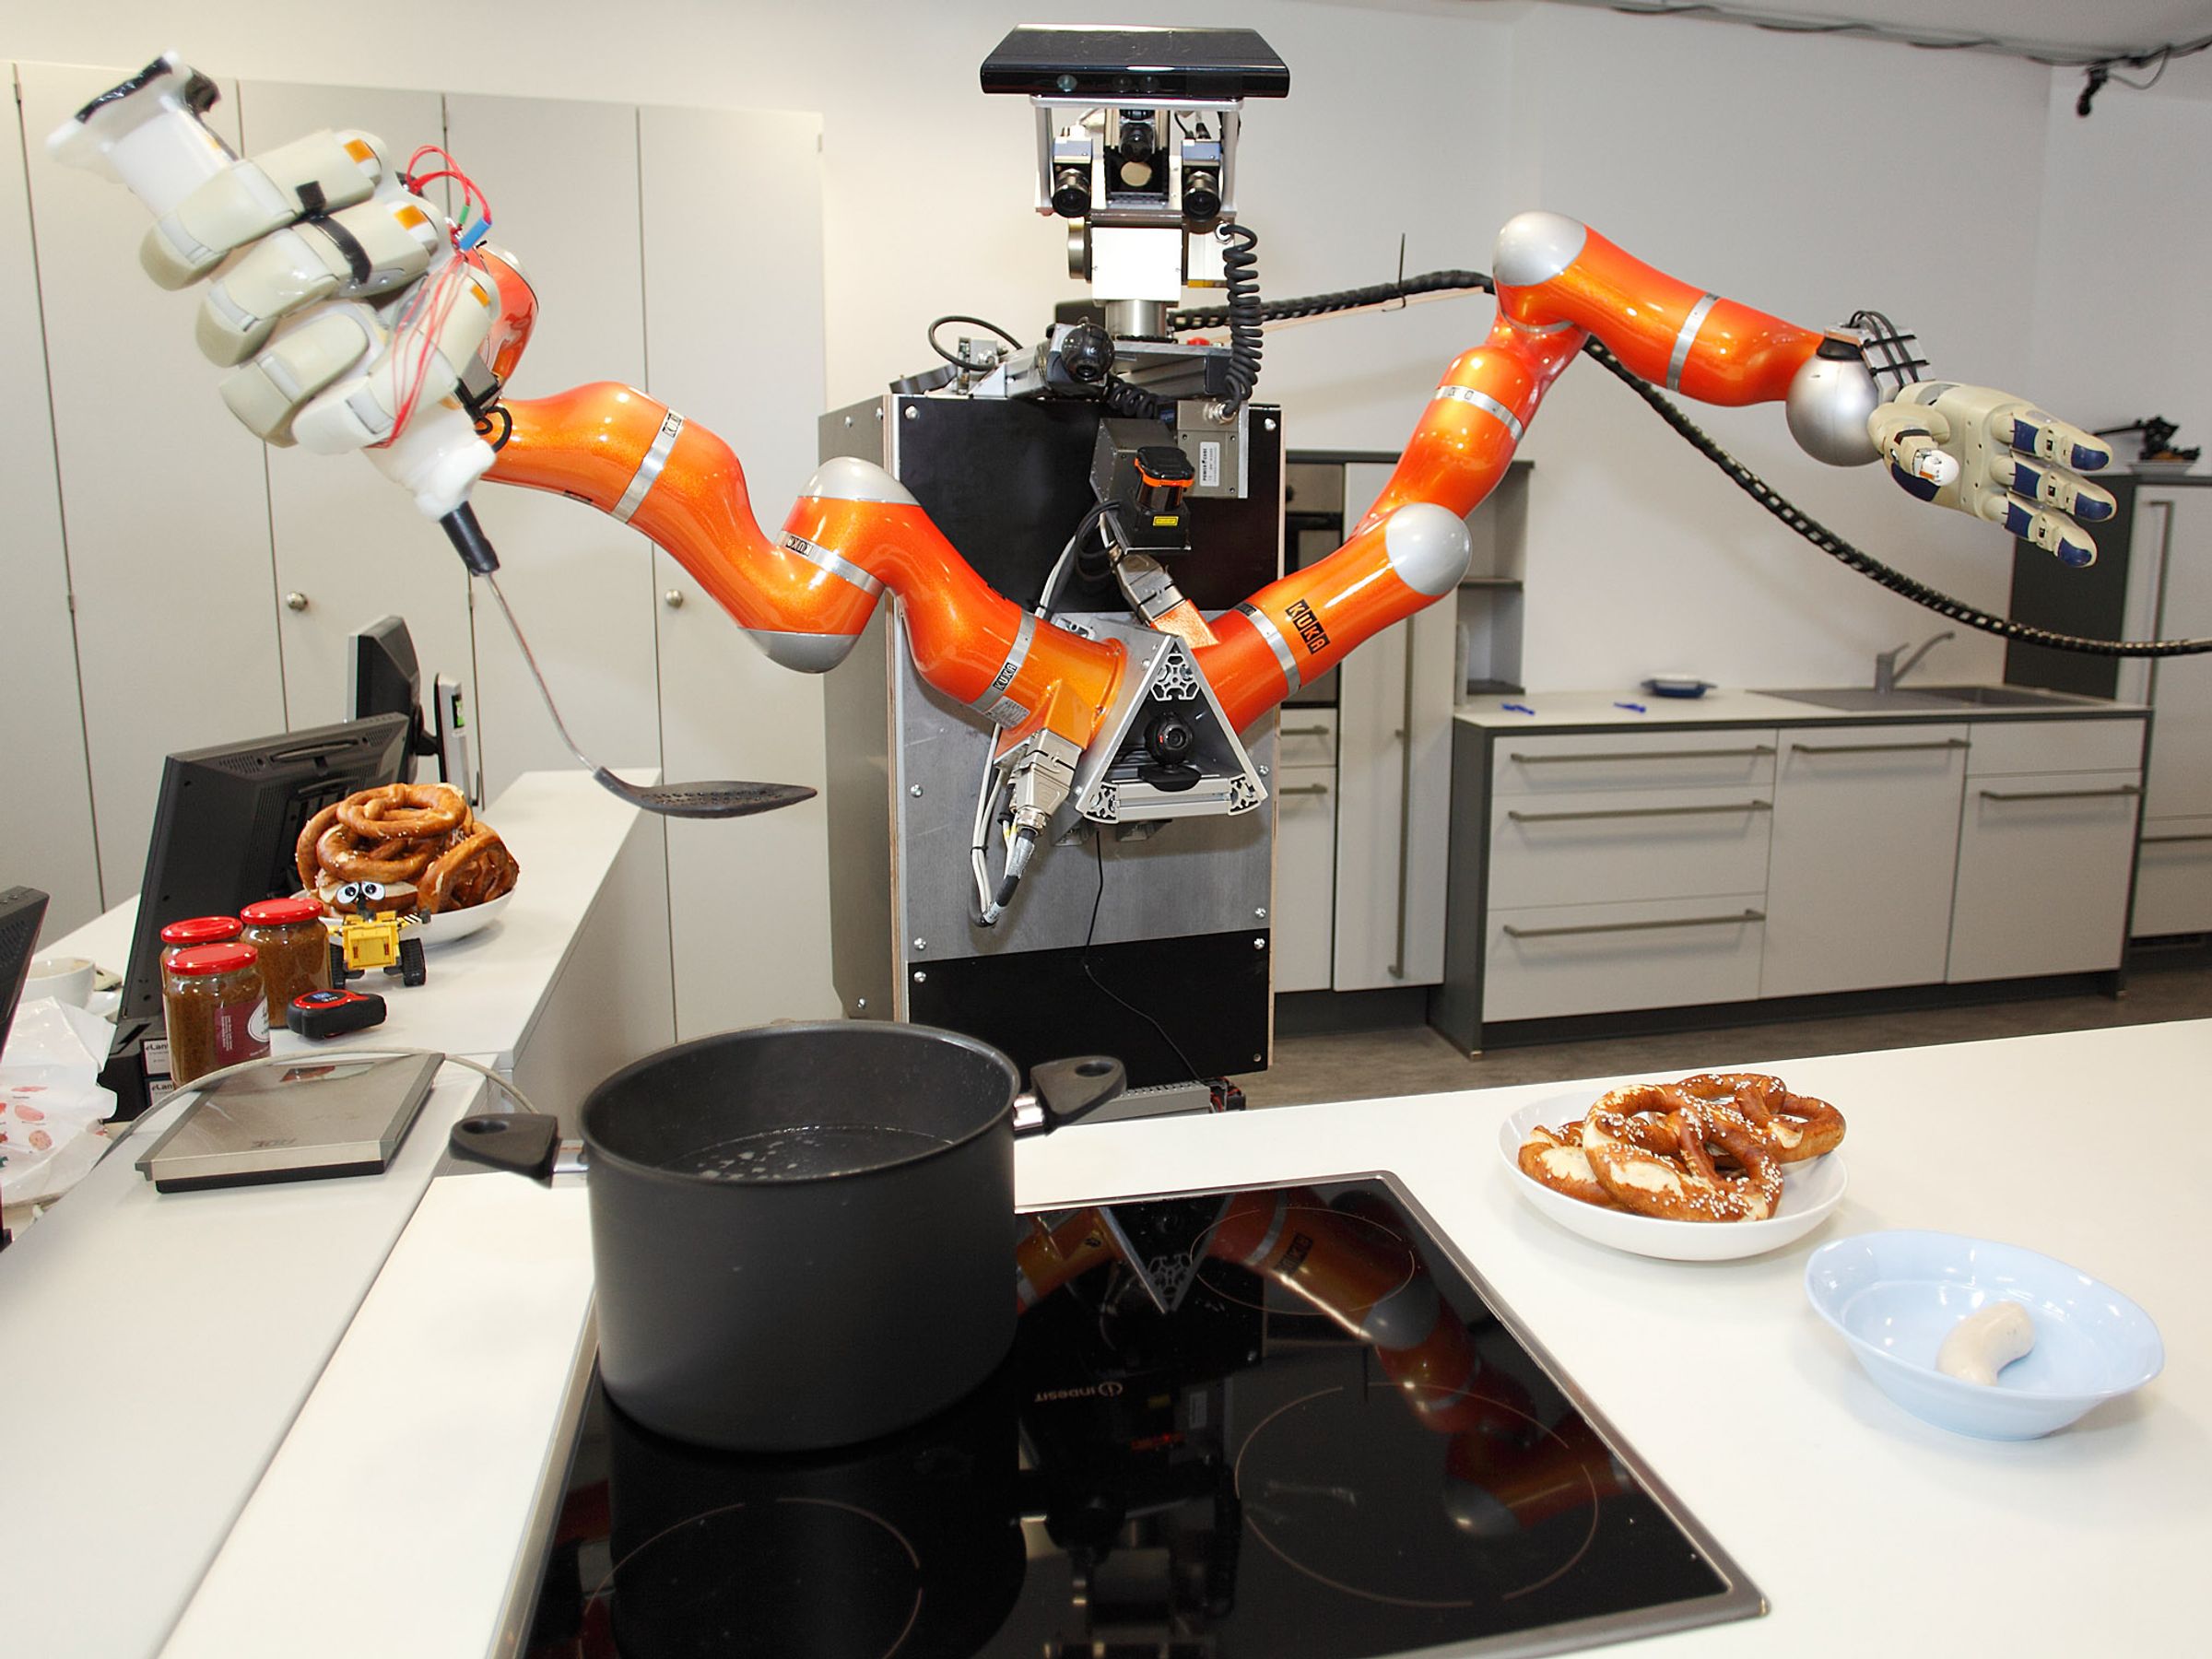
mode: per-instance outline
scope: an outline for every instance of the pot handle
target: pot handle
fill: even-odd
[[[449,1147],[455,1157],[500,1170],[522,1174],[550,1184],[562,1148],[557,1118],[547,1115],[486,1113],[464,1118],[454,1124],[449,1135]]]
[[[1074,1122],[1121,1095],[1126,1088],[1126,1073],[1122,1062],[1110,1056],[1089,1055],[1042,1062],[1031,1068],[1030,1090],[1016,1098],[1013,1121],[1017,1135],[1043,1133]]]

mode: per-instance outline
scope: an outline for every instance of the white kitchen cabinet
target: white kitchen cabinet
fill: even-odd
[[[644,109],[641,113],[647,391],[728,441],[741,460],[755,514],[772,536],[816,465],[814,415],[824,406],[819,119],[808,114]],[[678,1037],[687,1038],[778,1018],[834,1018],[840,1010],[830,979],[826,804],[820,797],[766,815],[732,821],[670,821],[667,830]],[[824,785],[823,681],[772,664],[665,551],[654,553],[660,708],[665,769],[671,778],[739,778]],[[700,212],[700,178],[712,179],[713,212]]]
[[[1494,905],[1512,908],[1759,890],[1766,883],[1774,806],[1771,788],[1612,791],[1559,800],[1512,796],[1500,800],[1493,818],[1489,867]]]
[[[1283,766],[1273,781],[1277,815],[1275,905],[1272,912],[1274,990],[1278,993],[1330,989],[1333,971],[1333,929],[1336,841],[1335,769],[1328,766]]]
[[[1860,724],[1789,729],[1780,734],[1759,994],[1775,996],[1940,982],[1945,978],[1961,795],[1969,746],[1967,725],[1873,728]]]
[[[2192,933],[2212,933],[2212,817],[2150,819],[2147,815],[2140,830],[2130,934],[2137,937]]]
[[[1953,982],[2118,969],[2126,941],[2130,869],[2141,801],[2142,727],[2135,721],[2040,724],[1975,723],[1960,823],[1947,977]],[[2116,759],[2121,765],[2100,771],[2060,770],[2088,756]]]
[[[9,715],[0,735],[0,772],[9,782],[0,794],[0,886],[30,885],[50,895],[43,936],[53,938],[99,914],[102,905],[72,613],[28,204],[28,181],[20,124],[11,122],[0,142],[0,383],[14,389],[4,421],[7,465],[0,469],[0,522],[7,525],[7,551],[0,559],[0,617],[5,617]]]
[[[489,195],[495,244],[513,250],[541,299],[536,328],[508,394],[518,401],[599,380],[641,384],[645,375],[637,111],[632,106],[456,94],[446,97],[446,147]],[[618,768],[660,766],[653,550],[641,537],[607,516],[555,495],[487,484],[476,492],[477,515],[502,560],[500,580],[577,742],[593,760]],[[480,762],[488,794],[496,795],[522,771],[574,765],[488,593],[477,594],[474,618]],[[694,210],[719,212],[702,194]]]
[[[150,218],[130,193],[89,171],[55,165],[42,155],[43,135],[119,79],[113,70],[19,65],[20,122],[31,153],[28,174],[62,504],[102,887],[111,897],[134,892],[141,880],[164,757],[172,751],[278,733],[286,729],[264,446],[226,415],[215,392],[218,371],[200,356],[193,337],[198,291],[165,294],[148,281],[135,257]],[[240,139],[235,84],[220,81],[222,98],[206,119],[234,147]]]
[[[2212,660],[2194,657],[2158,660],[2148,666],[2147,699],[2156,707],[2146,771],[2142,842],[2131,932],[2143,937],[2212,929]],[[2141,490],[2136,504],[2135,564],[2147,582],[2156,579],[2152,621],[2160,638],[2212,636],[2212,489],[2170,488]]]
[[[1456,649],[1456,610],[1439,602],[1371,639],[1340,664],[1338,678],[1337,865],[1334,911],[1333,985],[1339,991],[1432,984],[1441,978],[1444,944],[1442,894],[1449,863],[1450,782]],[[1363,517],[1391,475],[1389,466],[1358,462],[1345,466],[1345,524]]]
[[[1754,892],[1497,911],[1488,916],[1483,1018],[1508,1020],[1746,1000],[1758,995],[1764,895]]]
[[[446,539],[381,473],[359,456],[324,456],[297,447],[268,452],[268,502],[280,605],[276,612],[288,725],[299,728],[347,718],[350,633],[383,615],[397,614],[406,622],[421,671],[426,714],[440,673],[461,681],[474,736],[475,676],[467,573]],[[246,81],[238,89],[237,108],[248,153],[257,153],[324,127],[353,127],[374,134],[400,163],[419,145],[444,143],[443,100],[437,93]],[[209,388],[205,419],[228,420]]]

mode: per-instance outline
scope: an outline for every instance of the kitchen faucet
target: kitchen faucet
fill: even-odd
[[[1938,643],[1956,637],[1955,630],[1946,630],[1934,636],[1914,649],[1909,641],[1891,651],[1879,653],[1876,656],[1875,691],[1885,695],[1894,690],[1898,683]]]

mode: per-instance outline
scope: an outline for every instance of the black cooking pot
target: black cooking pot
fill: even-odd
[[[646,1427],[687,1441],[739,1451],[794,1451],[843,1445],[912,1425],[974,1389],[1006,1356],[1013,1341],[1014,1137],[1066,1123],[1121,1093],[1121,1063],[1097,1057],[1045,1063],[1033,1070],[1034,1098],[1018,1096],[1020,1075],[1005,1054],[964,1034],[905,1024],[857,1021],[781,1025],[717,1035],[665,1049],[613,1074],[582,1106],[603,1382],[611,1398]],[[451,1144],[464,1157],[549,1179],[559,1152],[552,1119],[486,1114],[456,1124]]]

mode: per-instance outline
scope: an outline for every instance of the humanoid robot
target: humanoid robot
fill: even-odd
[[[1635,376],[1708,404],[1781,403],[1800,446],[1833,465],[1877,462],[1917,500],[1979,517],[2075,566],[2096,557],[2083,524],[2110,516],[2113,499],[2084,477],[2111,461],[2103,441],[2001,391],[1916,377],[1923,361],[1873,312],[1838,330],[1795,325],[1656,271],[1582,224],[1547,211],[1520,214],[1497,237],[1494,327],[1447,367],[1382,495],[1331,557],[1201,607],[1177,585],[1199,507],[1245,494],[1250,397],[1261,354],[1251,233],[1237,222],[1234,152],[1243,99],[1286,93],[1288,71],[1250,30],[1016,30],[983,66],[985,90],[1027,94],[1037,111],[1038,211],[1067,221],[1072,271],[1090,278],[1098,306],[1031,347],[938,348],[945,366],[900,388],[935,400],[1083,405],[1094,500],[1029,603],[994,589],[892,471],[848,454],[827,460],[773,535],[756,522],[737,455],[710,430],[637,389],[603,382],[532,399],[504,396],[535,322],[536,300],[516,259],[491,247],[475,184],[440,150],[404,162],[368,134],[326,131],[240,161],[198,120],[215,88],[171,56],[102,96],[48,140],[51,153],[126,182],[154,213],[141,264],[165,288],[206,284],[196,335],[232,414],[268,443],[365,453],[444,526],[471,569],[489,579],[499,563],[468,503],[479,479],[560,492],[633,526],[675,556],[775,662],[826,673],[849,654],[888,590],[896,596],[912,673],[991,737],[971,846],[975,928],[996,924],[1040,851],[1110,826],[1124,835],[1180,818],[1246,815],[1268,794],[1244,744],[1276,706],[1377,633],[1454,591],[1471,556],[1465,518],[1499,482],[1552,382],[1594,337]],[[1172,335],[1187,285],[1227,288],[1225,345]],[[807,793],[775,785],[734,785],[698,806],[703,816],[765,810]],[[1054,608],[1065,571],[1122,608]],[[473,204],[453,225],[420,192],[449,176]]]

